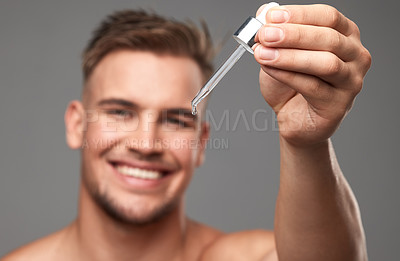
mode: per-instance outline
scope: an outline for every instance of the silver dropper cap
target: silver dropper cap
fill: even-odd
[[[234,33],[233,38],[248,51],[253,54],[255,53],[252,48],[255,43],[255,38],[259,29],[266,23],[266,14],[270,8],[279,6],[279,4],[275,2],[267,3],[256,18],[250,17],[240,26],[238,30]]]
[[[263,26],[263,23],[261,22],[257,19],[253,17],[249,17],[239,28],[233,35],[233,38],[240,44],[248,51],[253,54],[254,52],[252,48],[255,43],[255,38],[259,29]]]

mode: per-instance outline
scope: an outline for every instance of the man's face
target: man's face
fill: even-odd
[[[138,52],[122,50],[108,54],[97,66],[88,80],[84,95],[83,104],[86,111],[86,123],[84,127],[82,149],[82,166],[83,184],[89,195],[109,214],[115,218],[128,223],[141,224],[153,221],[169,212],[181,203],[184,191],[190,180],[195,167],[201,164],[204,151],[199,144],[200,140],[208,137],[207,127],[191,114],[190,101],[202,85],[202,76],[199,66],[189,58],[170,56],[161,56],[148,52]]]

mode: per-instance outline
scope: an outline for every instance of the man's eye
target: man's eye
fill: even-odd
[[[113,115],[123,118],[131,117],[133,114],[132,112],[128,110],[117,109],[113,109],[111,110],[107,110],[106,113],[110,115]]]
[[[180,127],[188,127],[188,124],[185,122],[175,118],[168,118],[166,119],[167,123],[176,125]]]

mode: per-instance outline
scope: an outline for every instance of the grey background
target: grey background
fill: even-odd
[[[255,0],[235,1],[206,0],[200,1],[164,1],[160,0],[132,1],[0,1],[0,231],[0,256],[21,245],[59,229],[73,220],[76,215],[79,175],[79,153],[68,149],[65,144],[63,114],[69,100],[79,98],[81,85],[80,54],[93,29],[106,14],[118,9],[141,7],[181,19],[189,17],[197,22],[201,17],[207,21],[216,40],[230,34],[264,2]],[[398,78],[400,66],[398,16],[399,4],[392,0],[379,3],[375,1],[333,0],[327,2],[336,7],[358,24],[361,30],[363,43],[372,52],[373,64],[366,78],[364,90],[359,96],[353,109],[333,138],[336,150],[341,166],[357,197],[361,210],[367,237],[370,260],[397,260],[400,228],[399,193],[399,128],[398,109],[399,89]],[[250,55],[245,55],[214,91],[210,106],[216,121],[220,120],[223,112],[228,109],[231,117],[229,128],[214,129],[212,139],[228,142],[228,149],[212,148],[208,150],[206,164],[198,170],[187,195],[187,209],[190,216],[226,231],[260,228],[272,229],[274,210],[279,178],[279,159],[278,134],[273,125],[273,115],[259,94],[258,83],[258,65]],[[234,131],[232,126],[239,110],[244,110],[251,125],[251,114],[259,108],[266,108],[266,112],[256,119],[260,127],[266,119],[269,126],[267,131],[247,130],[242,120]],[[217,65],[231,52],[236,43],[229,38],[216,60]],[[300,3],[317,3],[318,1],[286,1],[280,4]]]

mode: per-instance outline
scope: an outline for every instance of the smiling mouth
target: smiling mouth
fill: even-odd
[[[154,180],[160,179],[164,176],[163,175],[160,171],[152,170],[148,170],[132,167],[131,167],[124,165],[119,165],[115,166],[116,170],[121,174],[125,176],[129,176],[131,177],[143,179]]]

